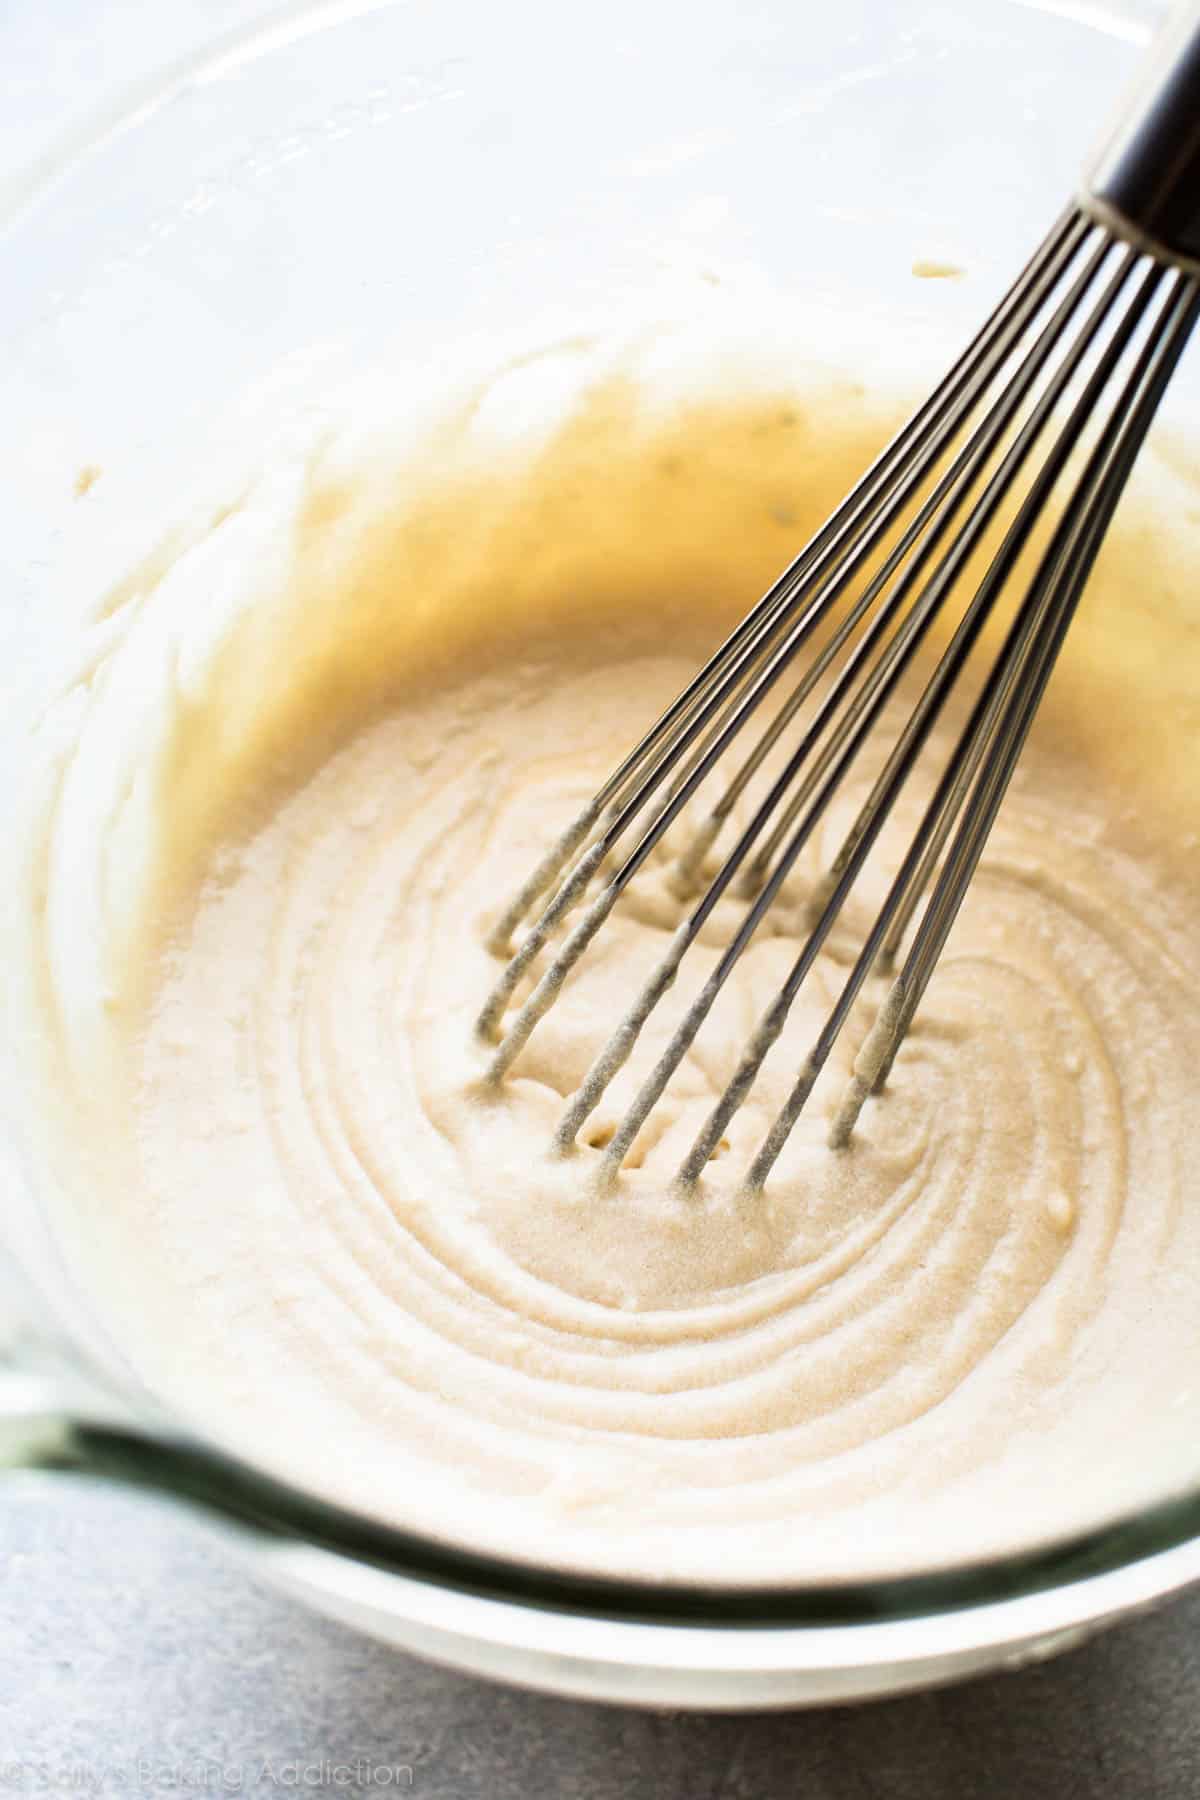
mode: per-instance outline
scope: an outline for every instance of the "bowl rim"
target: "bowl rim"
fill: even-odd
[[[817,1629],[828,1651],[841,1639],[897,1639],[916,1649],[906,1632],[921,1621],[937,1627],[936,1644],[944,1651],[960,1630],[951,1620],[971,1616],[963,1649],[978,1644],[981,1625],[1000,1630],[995,1642],[1063,1629],[1147,1602],[1200,1577],[1200,1486],[1037,1545],[910,1574],[742,1585],[599,1574],[466,1547],[423,1531],[392,1525],[318,1494],[197,1436],[179,1433],[161,1414],[140,1409],[126,1400],[117,1422],[75,1417],[37,1441],[26,1466],[97,1476],[181,1502],[280,1556],[284,1549],[313,1552],[307,1572],[349,1563],[376,1578],[419,1592],[443,1591],[495,1618],[538,1612],[674,1635],[681,1630],[740,1636],[766,1630],[775,1642]]]

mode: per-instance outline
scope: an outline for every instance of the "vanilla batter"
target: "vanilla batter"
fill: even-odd
[[[744,959],[611,1193],[587,1179],[627,1099],[738,916],[726,903],[568,1160],[546,1150],[566,1097],[684,914],[660,857],[617,912],[499,1092],[480,1086],[487,1055],[470,1026],[500,966],[484,946],[489,925],[540,852],[849,484],[880,439],[880,422],[857,391],[660,410],[615,382],[601,387],[537,447],[485,468],[449,434],[426,461],[357,478],[316,463],[267,482],[161,553],[105,604],[92,658],[52,724],[56,776],[38,856],[34,968],[48,1064],[78,1146],[76,1227],[121,1344],[148,1383],[194,1423],[259,1461],[376,1515],[495,1550],[611,1571],[748,1581],[924,1567],[1049,1536],[1195,1478],[1200,1333],[1200,927],[1193,803],[1200,697],[1195,570],[1143,498],[1109,547],[965,909],[883,1098],[869,1102],[850,1150],[831,1154],[824,1136],[872,1008],[860,1008],[761,1197],[746,1198],[737,1181],[783,1100],[882,895],[888,861],[860,886],[753,1093],[693,1199],[668,1184],[796,953],[809,893],[867,788],[862,770]]]

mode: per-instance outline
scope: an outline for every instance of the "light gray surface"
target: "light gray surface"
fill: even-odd
[[[818,1800],[1189,1800],[1200,1790],[1200,1594],[1123,1626],[1053,1664],[936,1693],[844,1710],[736,1717],[607,1708],[511,1691],[433,1668],[314,1618],[249,1583],[199,1530],[132,1496],[47,1483],[0,1496],[0,1645],[0,1794],[50,1791],[125,1796],[168,1791],[270,1795],[289,1787],[288,1765],[368,1765],[354,1792],[409,1791],[420,1800]],[[388,1784],[378,1770],[401,1772]]]
[[[1200,1594],[1112,1632],[1055,1664],[947,1691],[847,1711],[735,1718],[637,1713],[521,1694],[447,1673],[370,1644],[254,1586],[199,1529],[153,1503],[93,1486],[25,1480],[0,1489],[0,1800],[9,1792],[132,1796],[158,1792],[409,1791],[428,1800],[613,1800],[654,1795],[657,1800],[875,1800],[1110,1800],[1189,1800],[1200,1791]],[[23,7],[13,1],[0,9],[0,66],[6,71],[0,121],[0,173],[34,157],[122,83],[262,10],[251,0],[56,0]]]

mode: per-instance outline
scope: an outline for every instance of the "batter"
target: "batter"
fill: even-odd
[[[847,487],[879,443],[883,422],[857,390],[659,409],[618,381],[600,386],[541,442],[484,466],[461,419],[417,462],[355,473],[316,462],[278,472],[171,544],[106,602],[89,668],[62,705],[32,958],[48,1063],[80,1153],[75,1230],[122,1347],[149,1384],[197,1427],[278,1471],[381,1517],[510,1554],[623,1573],[750,1581],[916,1569],[1048,1537],[1194,1478],[1200,1319],[1198,859],[1190,819],[1200,706],[1194,571],[1144,498],[1110,545],[965,909],[883,1098],[869,1102],[850,1150],[832,1155],[824,1136],[872,1010],[860,1008],[761,1197],[738,1184],[844,978],[904,836],[861,884],[754,1090],[692,1198],[668,1185],[801,941],[805,905],[873,772],[859,771],[719,1002],[613,1190],[598,1194],[588,1178],[632,1091],[741,914],[724,904],[569,1159],[546,1150],[564,1101],[684,914],[661,855],[612,919],[501,1088],[489,1091],[471,1024],[500,966],[484,945],[491,923],[545,846]]]

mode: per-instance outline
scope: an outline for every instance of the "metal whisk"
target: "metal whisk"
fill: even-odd
[[[724,895],[744,900],[742,920],[601,1154],[601,1174],[614,1177],[906,673],[1007,499],[1019,503],[809,906],[810,928],[782,987],[747,1043],[739,1065],[678,1171],[679,1186],[692,1189],[752,1086],[1038,522],[1047,516],[1054,525],[883,901],[822,1030],[802,1056],[791,1091],[744,1176],[751,1190],[764,1184],[873,968],[895,976],[863,1043],[829,1137],[833,1148],[847,1145],[866,1099],[884,1085],[963,901],[1125,482],[1200,310],[1200,9],[1191,5],[1162,40],[1139,93],[1076,203],[1067,209],[967,350],[841,505],[553,844],[494,928],[489,948],[509,959],[477,1021],[495,1082],[502,1080],[632,880],[703,787],[702,819],[672,870],[677,894],[695,894],[704,862],[772,752],[784,762],[750,816],[565,1108],[554,1143],[568,1151]],[[780,694],[779,707],[727,776],[726,754]],[[513,949],[514,935],[546,894],[549,899]],[[577,923],[554,947],[569,912],[586,901]],[[514,1012],[509,1008],[526,976],[537,984]]]

